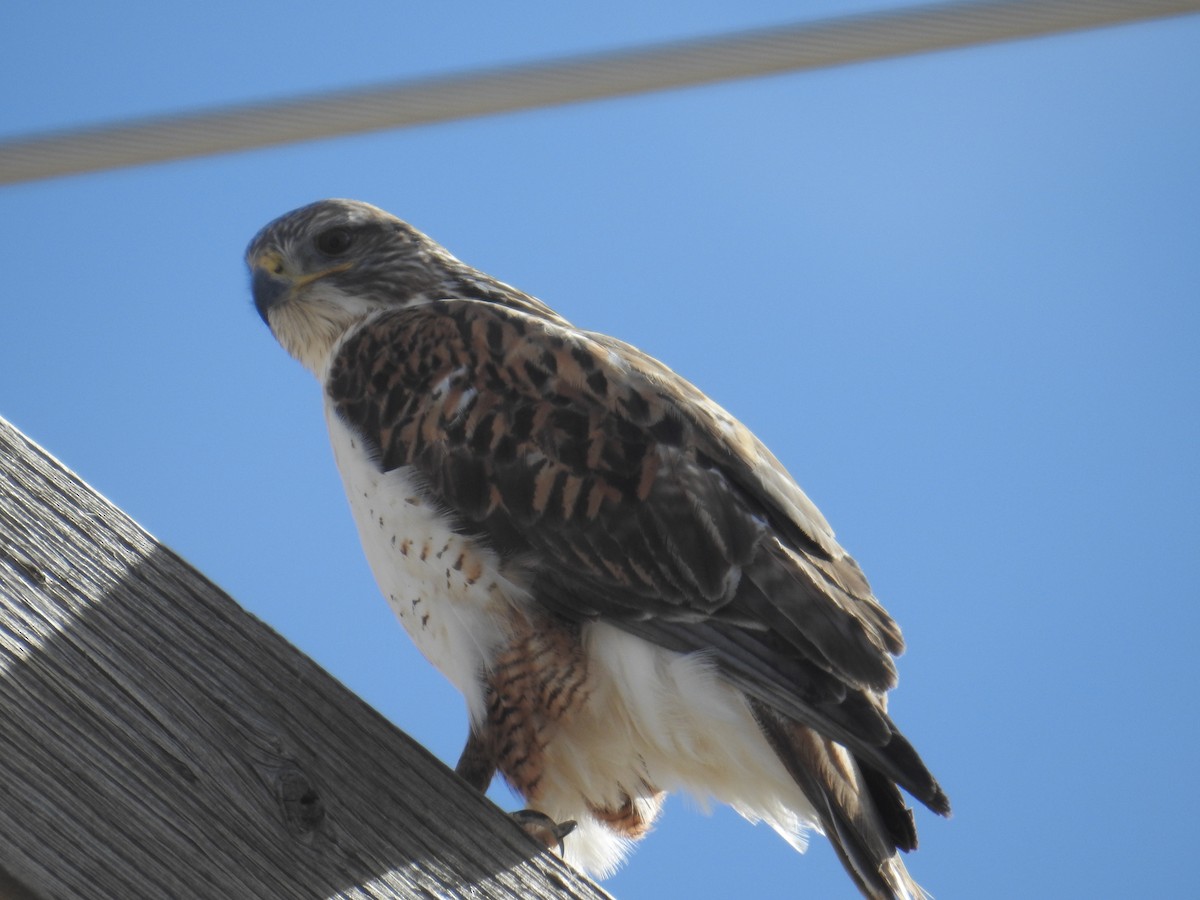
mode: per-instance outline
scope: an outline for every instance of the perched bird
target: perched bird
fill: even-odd
[[[895,685],[902,635],[820,513],[774,456],[736,419],[663,364],[615,338],[578,329],[537,299],[462,263],[426,235],[378,208],[351,200],[324,200],[291,212],[263,228],[246,251],[256,308],[283,347],[319,379],[334,452],[368,561],[383,593],[419,649],[465,695],[471,731],[457,771],[481,791],[498,771],[535,811],[579,827],[565,839],[565,858],[596,875],[608,874],[655,819],[667,790],[726,802],[751,821],[765,821],[799,850],[810,828],[825,833],[860,891],[870,899],[924,896],[896,853],[917,847],[915,824],[898,786],[938,814],[949,814],[948,798],[886,712],[886,692]]]

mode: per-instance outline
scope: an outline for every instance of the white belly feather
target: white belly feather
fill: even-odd
[[[724,680],[710,660],[701,654],[684,655],[661,648],[608,624],[594,623],[583,630],[592,691],[587,702],[546,748],[546,765],[540,809],[557,819],[575,818],[581,826],[566,842],[566,859],[601,878],[617,868],[629,845],[587,814],[583,799],[603,805],[619,806],[621,790],[635,799],[642,780],[662,790],[687,792],[705,809],[712,800],[728,804],[751,822],[765,821],[797,850],[805,850],[807,829],[820,827],[813,809],[762,734],[743,695]]]
[[[630,845],[589,814],[588,805],[619,807],[623,795],[649,797],[647,786],[690,793],[704,803],[712,799],[729,804],[751,821],[764,820],[798,849],[803,849],[806,828],[816,827],[813,810],[762,735],[741,693],[725,682],[703,655],[685,656],[660,648],[603,622],[585,625],[582,636],[588,663],[588,702],[556,727],[547,748],[538,808],[558,820],[575,819],[580,827],[566,842],[567,859],[597,876],[614,870]],[[380,588],[419,650],[464,694],[473,723],[482,722],[485,710],[480,673],[487,671],[504,639],[508,608],[530,602],[525,590],[503,578],[495,554],[453,531],[439,510],[421,500],[411,476],[403,469],[382,473],[358,440],[329,407],[325,410],[334,452],[365,553]]]
[[[481,721],[485,711],[480,676],[490,665],[495,649],[502,639],[505,607],[517,590],[498,573],[494,554],[453,531],[438,510],[422,500],[409,473],[404,468],[382,473],[361,442],[327,405],[326,414],[332,446],[364,551],[379,587],[419,650],[464,694],[473,723]]]

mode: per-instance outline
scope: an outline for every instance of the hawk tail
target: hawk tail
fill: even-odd
[[[841,745],[751,699],[753,711],[763,731],[784,766],[815,809],[825,833],[850,877],[869,900],[921,900],[930,896],[910,877],[898,853],[917,848],[917,837],[913,816],[892,780],[857,759]]]

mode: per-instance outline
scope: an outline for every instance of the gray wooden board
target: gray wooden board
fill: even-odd
[[[505,814],[458,779],[452,772],[11,426],[0,419],[0,896],[43,898],[492,898],[602,898],[608,895],[531,841]]]

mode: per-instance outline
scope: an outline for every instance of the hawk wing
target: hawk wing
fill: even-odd
[[[675,652],[705,652],[738,687],[760,704],[830,737],[940,813],[949,809],[943,792],[887,715],[882,693],[896,681],[891,657],[903,649],[899,628],[877,602],[854,561],[839,547],[823,517],[767,449],[739,422],[664,365],[621,342],[494,303],[450,299],[378,314],[345,339],[331,365],[325,388],[340,417],[373,448],[384,471],[411,465],[420,475],[429,494],[467,531],[481,535],[523,579],[535,600],[573,622],[601,619]]]

